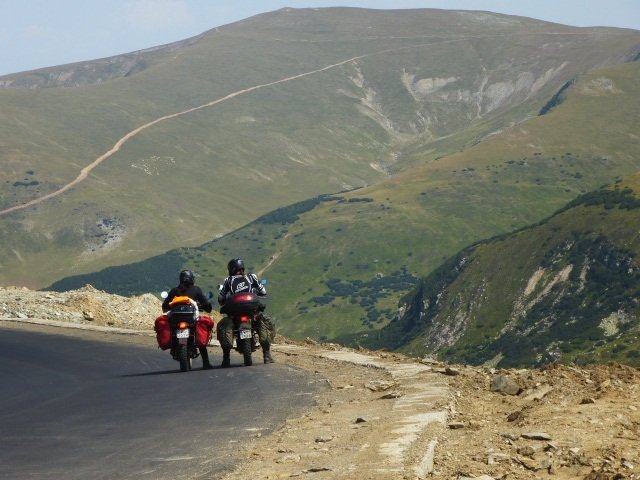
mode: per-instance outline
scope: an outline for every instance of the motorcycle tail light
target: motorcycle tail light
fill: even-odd
[[[236,297],[236,300],[239,301],[252,301],[253,299],[253,295],[247,294],[245,295],[240,295]]]
[[[179,327],[181,329],[187,329],[188,327],[188,323],[186,322],[180,322]]]
[[[246,315],[242,315],[240,318],[241,323],[242,322],[246,322],[245,323],[250,321],[250,316]]]

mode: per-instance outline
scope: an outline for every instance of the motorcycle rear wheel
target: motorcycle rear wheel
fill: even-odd
[[[251,339],[242,339],[240,345],[240,350],[243,355],[244,359],[244,366],[252,366],[252,358]]]
[[[191,370],[191,359],[188,352],[188,345],[180,345],[178,355],[179,360],[180,364],[180,368],[181,372],[186,372]]]

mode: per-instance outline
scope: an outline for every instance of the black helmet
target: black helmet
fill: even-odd
[[[189,285],[194,285],[195,281],[195,275],[193,271],[189,270],[182,270],[180,273],[179,278],[180,284]]]
[[[235,258],[235,259],[230,260],[227,267],[228,267],[228,271],[229,275],[233,275],[235,274],[240,270],[244,270],[245,266],[243,260],[239,258]]]

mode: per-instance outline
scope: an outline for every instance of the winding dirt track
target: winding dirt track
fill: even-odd
[[[241,95],[246,94],[264,88],[295,80],[326,71],[370,56],[396,52],[409,49],[421,48],[441,44],[462,42],[481,38],[505,36],[503,33],[494,35],[473,35],[440,41],[424,43],[382,50],[357,56],[314,70],[291,76],[278,80],[240,90],[199,106],[193,107],[186,110],[160,117],[131,131],[117,141],[112,148],[96,159],[92,163],[81,169],[80,173],[74,180],[57,190],[20,205],[14,206],[0,211],[0,216],[33,206],[64,193],[85,180],[92,171],[104,161],[117,153],[126,142],[141,132],[161,122],[185,115],[209,107],[213,106]],[[555,32],[540,32],[540,34],[549,35],[560,34]]]
[[[208,103],[175,113],[160,117],[137,128],[131,131],[117,141],[112,148],[96,159],[90,164],[83,168],[80,173],[74,180],[57,190],[45,195],[32,200],[24,204],[14,206],[0,211],[0,216],[8,214],[15,211],[33,206],[64,193],[86,179],[91,172],[104,161],[117,153],[126,142],[143,131],[161,122],[181,116],[209,107],[213,106],[241,95],[255,91],[259,89],[291,81],[328,70],[368,56],[368,54],[355,57],[318,69],[288,77],[268,83],[258,85],[237,91]]]

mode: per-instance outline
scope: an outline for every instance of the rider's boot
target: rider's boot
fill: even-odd
[[[223,350],[223,358],[221,366],[222,368],[226,368],[230,367],[230,350],[224,349]]]
[[[265,341],[262,345],[264,364],[270,363],[274,363],[274,360],[271,355],[270,348],[270,343]]]

